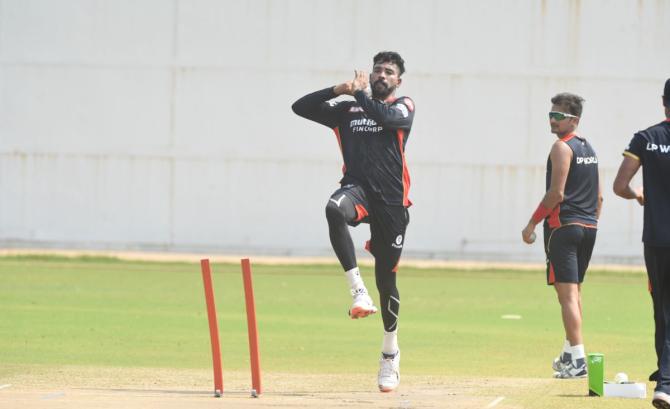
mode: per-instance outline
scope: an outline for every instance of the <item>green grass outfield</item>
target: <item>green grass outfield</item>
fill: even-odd
[[[0,256],[0,377],[36,364],[48,366],[72,365],[122,367],[211,368],[211,354],[202,280],[198,263],[168,263],[123,261],[110,258],[69,258],[53,256]],[[401,297],[400,342],[403,374],[478,377],[551,378],[550,362],[562,347],[563,331],[554,289],[545,285],[543,271],[424,269],[402,267],[398,279]],[[375,373],[381,344],[381,314],[360,320],[350,320],[346,314],[351,299],[340,267],[317,265],[268,266],[252,264],[263,370],[273,372],[316,373]],[[617,272],[589,271],[583,291],[584,330],[587,352],[605,353],[605,378],[612,378],[616,372],[625,371],[632,380],[645,380],[655,365],[652,312],[646,277],[642,272]],[[211,263],[225,370],[249,370],[243,290],[239,265]],[[371,291],[375,287],[371,268],[363,268],[363,275]],[[509,313],[522,316],[518,321],[500,318]]]

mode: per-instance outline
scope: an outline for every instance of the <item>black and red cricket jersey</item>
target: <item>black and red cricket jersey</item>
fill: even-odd
[[[550,228],[556,228],[563,225],[576,223],[591,226],[597,226],[597,215],[599,187],[598,159],[594,150],[587,140],[573,133],[560,139],[569,146],[573,153],[564,190],[564,199],[552,211],[545,221]],[[547,161],[546,190],[550,189],[552,166],[550,156]]]
[[[342,184],[360,184],[375,199],[380,200],[389,205],[401,205],[407,207],[411,205],[408,196],[410,185],[410,180],[404,152],[414,117],[414,103],[409,97],[402,97],[383,102],[369,97],[362,91],[355,92],[355,101],[329,101],[337,96],[331,87],[307,95],[296,101],[292,107],[296,114],[329,127],[333,129],[338,139],[344,162]]]
[[[670,246],[670,118],[660,123],[635,134],[623,154],[639,160],[643,170],[644,214],[643,242],[647,245],[654,246]]]

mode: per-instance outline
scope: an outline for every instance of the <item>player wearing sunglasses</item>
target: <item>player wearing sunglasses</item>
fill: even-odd
[[[522,232],[522,240],[529,244],[535,241],[535,226],[543,221],[545,250],[547,262],[547,284],[553,285],[558,297],[566,336],[562,353],[554,361],[552,366],[556,378],[579,378],[587,375],[582,333],[581,286],[590,260],[596,237],[597,227],[602,201],[598,169],[598,159],[588,140],[576,134],[582,112],[583,98],[569,93],[561,93],[551,99],[552,107],[549,117],[551,132],[559,138],[554,142],[547,162],[546,193]]]

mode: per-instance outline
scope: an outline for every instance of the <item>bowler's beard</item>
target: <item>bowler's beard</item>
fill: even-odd
[[[372,93],[373,98],[381,100],[384,100],[394,92],[397,86],[389,86],[380,79],[373,83],[371,87]]]

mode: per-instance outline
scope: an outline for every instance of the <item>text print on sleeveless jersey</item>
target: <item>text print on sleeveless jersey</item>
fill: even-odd
[[[579,164],[584,164],[586,165],[591,164],[596,164],[599,162],[598,161],[597,157],[593,156],[589,157],[577,157],[576,159],[576,163]]]

